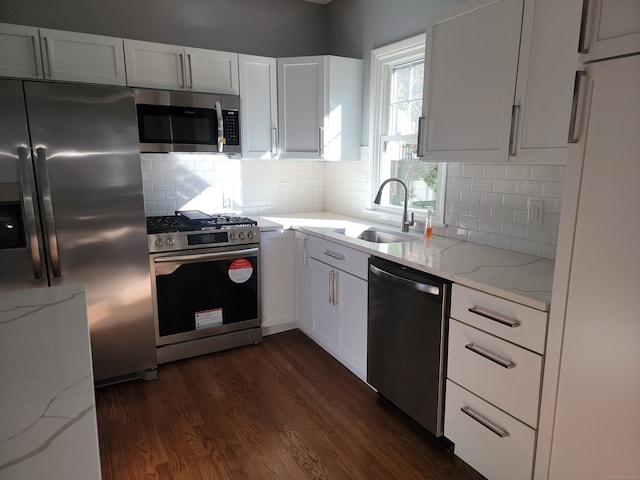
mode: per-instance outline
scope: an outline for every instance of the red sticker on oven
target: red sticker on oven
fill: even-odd
[[[237,259],[232,262],[229,267],[228,272],[229,277],[233,282],[238,284],[247,282],[251,278],[253,271],[253,267],[250,261],[246,259],[242,258],[243,259]]]

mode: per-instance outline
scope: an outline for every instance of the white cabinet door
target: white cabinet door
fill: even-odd
[[[336,269],[330,266],[311,258],[309,262],[311,273],[312,296],[311,300],[311,337],[325,349],[337,358],[338,333],[339,329],[338,324],[338,312],[337,307],[333,304],[334,282]]]
[[[186,85],[184,67],[184,47],[125,39],[124,44],[126,68],[127,85],[134,87],[144,87],[174,90],[184,90]]]
[[[636,0],[585,0],[585,21],[582,27],[580,44],[582,56],[580,61],[584,62],[640,52],[640,2]]]
[[[583,85],[585,102],[580,142],[570,153],[571,178],[581,178],[581,184],[567,191],[563,200],[563,218],[558,247],[571,257],[570,267],[554,273],[554,300],[558,291],[567,290],[564,318],[556,318],[552,312],[551,321],[562,321],[564,325],[562,341],[557,399],[549,399],[549,403],[556,405],[553,443],[549,475],[545,476],[546,469],[541,466],[539,478],[559,479],[576,478],[604,478],[611,475],[632,477],[640,472],[640,376],[638,293],[640,286],[640,217],[637,211],[640,196],[638,192],[640,139],[640,55],[589,64]],[[570,216],[564,217],[566,205],[578,204]],[[555,384],[557,380],[545,376],[545,383]],[[610,247],[603,253],[603,241]],[[563,312],[561,304],[556,311]]]
[[[524,7],[522,34],[514,105],[519,107],[515,112],[515,134],[510,161],[527,164],[566,164],[568,148],[568,130],[575,70],[578,60],[576,45],[579,34],[580,18],[582,0],[526,0]]]
[[[362,60],[349,58],[330,56],[278,58],[278,114],[280,133],[280,152],[283,156],[291,158],[320,158],[330,160],[359,160],[360,156],[359,152],[361,132]]]
[[[421,151],[427,161],[450,161],[484,163],[506,162],[508,158],[510,127],[517,69],[523,4],[523,0],[471,0],[458,5],[445,15],[437,18],[427,30],[425,77],[423,101],[423,113],[426,117],[421,134]]]
[[[311,336],[311,319],[310,315],[311,307],[311,294],[312,290],[311,279],[311,273],[309,261],[309,236],[300,232],[295,232],[295,247],[294,270],[294,292],[295,296],[294,303],[294,314],[295,320],[299,328],[307,334]]]
[[[262,326],[265,334],[274,333],[290,328],[294,323],[293,312],[293,232],[289,230],[261,232],[262,296]]]
[[[0,23],[0,76],[24,78],[42,78],[43,74],[38,29],[34,27]]]
[[[0,24],[0,76],[14,77],[113,85],[126,85],[123,39],[118,38],[7,24]]]
[[[239,75],[240,85],[242,129],[242,156],[248,158],[273,158],[277,157],[278,120],[277,115],[277,63],[275,58],[253,56],[240,54],[239,59]]]
[[[280,145],[281,153],[285,156],[295,158],[322,158],[322,145],[325,84],[324,80],[325,56],[314,57],[299,57],[278,59],[278,114],[280,130]]]
[[[126,85],[125,65],[123,46],[123,40],[119,38],[85,34],[55,30],[41,29],[40,33],[44,73],[44,78],[53,80],[81,82],[97,84]]]
[[[338,271],[337,286],[337,301],[339,309],[339,356],[341,361],[362,380],[366,382],[367,346],[367,320],[368,286],[367,282],[346,272]]]
[[[235,95],[239,95],[238,53],[235,53],[187,47],[185,49],[186,66],[187,70],[186,75],[186,89],[198,92],[203,92]]]

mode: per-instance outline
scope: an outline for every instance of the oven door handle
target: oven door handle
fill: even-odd
[[[196,263],[211,260],[219,260],[240,258],[259,253],[259,247],[255,247],[241,250],[213,253],[200,254],[182,255],[162,257],[157,257],[154,259],[155,263],[169,263],[173,262],[188,263]]]

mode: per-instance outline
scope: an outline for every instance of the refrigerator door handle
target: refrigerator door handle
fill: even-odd
[[[61,273],[59,253],[57,242],[57,236],[54,218],[50,184],[48,176],[47,165],[46,149],[42,147],[36,148],[37,158],[37,166],[40,180],[42,187],[42,199],[43,215],[46,233],[45,237],[51,260],[52,273],[55,278],[61,278]]]
[[[36,219],[33,201],[33,191],[30,173],[30,166],[28,158],[29,150],[25,147],[18,147],[19,169],[19,174],[22,200],[25,216],[25,227],[31,253],[33,267],[34,279],[43,279],[42,260],[40,254],[40,249],[36,225]]]

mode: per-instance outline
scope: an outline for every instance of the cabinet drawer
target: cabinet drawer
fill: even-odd
[[[309,256],[344,271],[361,278],[367,281],[368,261],[369,255],[359,251],[339,244],[315,237],[309,236]]]
[[[445,421],[444,428],[445,436],[455,444],[454,453],[487,478],[494,480],[530,480],[532,472],[535,440],[535,431],[452,382],[447,380],[446,387]]]
[[[537,423],[542,357],[536,354],[469,326],[452,319],[450,319],[449,333],[447,377],[527,424],[535,428]]]
[[[539,353],[544,353],[547,327],[547,313],[456,284],[454,284],[452,291],[451,317]]]

